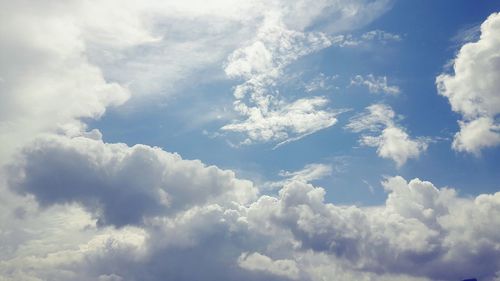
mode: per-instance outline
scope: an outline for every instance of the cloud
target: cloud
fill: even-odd
[[[338,76],[339,75],[327,76],[323,73],[321,73],[315,77],[308,82],[309,83],[304,83],[304,88],[307,93],[309,93],[317,91],[324,91],[332,89],[334,87],[332,83]]]
[[[351,85],[363,86],[367,86],[369,93],[381,93],[391,95],[396,95],[400,93],[400,90],[398,86],[394,86],[388,85],[386,76],[382,76],[376,77],[372,74],[368,74],[368,75],[364,77],[360,75],[356,75],[355,77],[351,79]]]
[[[52,1],[43,4],[24,1],[2,3],[0,40],[5,43],[1,45],[0,88],[2,99],[0,106],[0,133],[4,147],[1,151],[0,164],[4,164],[14,151],[34,138],[37,134],[47,132],[60,132],[72,135],[80,134],[86,129],[82,119],[96,119],[102,117],[108,107],[121,105],[131,98],[135,100],[151,94],[169,96],[175,91],[171,85],[209,66],[219,69],[223,59],[245,38],[253,36],[256,27],[254,21],[260,14],[259,9],[243,3],[220,1],[212,2],[209,7],[198,1],[184,2],[143,1],[139,4],[132,1],[71,1],[60,3]],[[191,30],[199,30],[196,34]]]
[[[455,191],[450,189],[438,189],[430,183],[416,179],[409,182],[400,177],[388,178],[384,185],[389,194],[388,198],[384,206],[364,209],[351,206],[342,207],[323,203],[324,190],[304,183],[291,183],[281,189],[278,200],[261,199],[252,206],[251,210],[259,213],[256,224],[263,225],[262,212],[257,209],[272,210],[267,218],[290,229],[294,238],[300,242],[298,248],[302,250],[311,249],[318,253],[330,254],[330,263],[337,264],[343,262],[343,266],[370,272],[403,273],[432,280],[460,280],[461,276],[480,275],[489,278],[495,277],[499,256],[492,251],[482,247],[497,247],[498,243],[498,235],[491,233],[489,228],[480,234],[474,233],[474,225],[481,225],[483,221],[472,222],[472,217],[476,215],[484,218],[485,212],[492,211],[492,206],[497,204],[500,194],[480,196],[473,200],[466,200],[456,197]],[[452,271],[443,271],[442,268],[449,268],[453,265],[464,266]],[[486,239],[481,242],[473,237],[478,235]],[[474,249],[483,249],[480,254],[474,254]],[[470,244],[463,243],[470,239],[477,241]],[[492,261],[484,260],[492,254]],[[485,267],[477,264],[488,262]],[[464,234],[464,226],[468,233]]]
[[[372,30],[359,35],[361,36],[356,36],[349,34],[345,35],[341,35],[341,40],[339,41],[338,46],[343,47],[354,47],[363,46],[367,44],[379,43],[380,44],[387,44],[390,42],[398,42],[402,40],[400,35],[395,34],[381,30]]]
[[[357,133],[367,131],[371,133],[362,135],[359,141],[361,145],[377,147],[377,152],[380,157],[391,159],[396,162],[397,166],[402,166],[409,158],[416,158],[427,149],[428,144],[428,140],[422,138],[416,139],[412,139],[404,129],[394,121],[395,115],[394,111],[389,106],[382,104],[375,104],[366,108],[366,112],[357,115],[350,120],[349,124],[345,125],[347,129]]]
[[[8,168],[0,170],[0,280],[146,281],[169,280],[321,280],[333,276],[346,280],[459,280],[472,274],[483,280],[498,278],[500,238],[498,234],[499,194],[484,194],[474,198],[461,198],[451,189],[439,189],[430,183],[416,179],[407,181],[399,177],[387,179],[384,185],[389,195],[386,203],[375,207],[338,206],[324,202],[325,190],[305,182],[327,173],[321,166],[308,166],[305,171],[288,173],[292,179],[283,186],[277,195],[260,195],[252,182],[237,178],[234,173],[149,146],[104,143],[98,130],[88,132],[83,119],[101,117],[107,108],[123,104],[129,97],[163,89],[178,78],[215,63],[229,53],[226,47],[254,32],[239,29],[238,23],[256,23],[248,29],[258,29],[264,10],[283,9],[282,21],[287,28],[276,31],[296,35],[311,48],[320,33],[348,29],[370,21],[387,8],[388,1],[322,1],[274,2],[269,6],[253,2],[215,1],[208,5],[202,1],[157,2],[73,2],[9,2],[1,12],[2,62],[0,69],[2,98],[0,105],[2,148],[8,155]],[[293,111],[317,121],[313,116],[327,104],[320,96],[283,103],[286,112]],[[239,75],[263,70],[273,72],[266,64],[252,60],[249,68],[238,66],[235,71]],[[385,128],[393,120],[383,121],[361,123],[370,128]],[[299,125],[298,134],[314,131],[308,125]],[[183,31],[201,30],[208,33],[207,37]],[[147,84],[159,77],[165,79],[154,85]],[[217,37],[229,40],[216,45]],[[279,49],[287,46],[286,40],[278,44]],[[137,80],[127,83],[138,72]],[[311,35],[303,30],[316,29]]]
[[[372,20],[388,9],[389,0],[371,1],[360,0],[351,3],[348,10],[330,1],[272,1],[238,1],[216,0],[209,4],[196,0],[182,1],[123,1],[108,0],[83,2],[73,1],[59,3],[52,1],[43,4],[26,1],[3,1],[4,8],[1,14],[0,40],[5,43],[1,46],[0,89],[3,95],[0,107],[0,132],[5,149],[1,150],[0,161],[5,162],[12,152],[31,140],[37,133],[60,131],[77,135],[85,130],[82,118],[100,118],[108,107],[122,105],[125,101],[136,102],[149,99],[153,95],[165,97],[180,92],[185,84],[193,85],[190,81],[206,81],[220,75],[220,67],[227,56],[253,38],[262,25],[262,20],[270,13],[279,13],[291,30],[303,30],[312,26],[319,30],[337,32],[360,26]],[[336,14],[335,20],[323,21],[329,18],[329,12]],[[308,6],[308,13],[303,13],[303,6]]]
[[[338,113],[337,111],[329,111],[320,109],[326,105],[328,101],[324,98],[320,97],[314,98],[306,98],[297,100],[292,103],[273,111],[262,112],[259,108],[246,108],[244,109],[249,115],[248,119],[242,122],[235,122],[224,126],[220,129],[226,131],[241,132],[247,134],[247,138],[240,144],[251,144],[255,142],[280,141],[279,145],[302,138],[302,137],[313,133],[317,131],[334,125],[337,121],[336,117]]]
[[[89,63],[85,56],[85,45],[81,38],[82,34],[78,24],[69,17],[53,17],[49,9],[44,9],[38,5],[31,5],[29,10],[20,2],[8,2],[1,13],[2,22],[0,30],[0,39],[3,43],[0,49],[2,63],[0,69],[2,100],[0,104],[0,135],[3,147],[0,154],[0,165],[4,164],[13,151],[32,139],[37,133],[60,130],[72,133],[85,126],[78,120],[82,118],[98,118],[103,115],[107,107],[120,105],[127,100],[130,94],[127,88],[117,83],[107,81],[103,76],[101,69]],[[55,13],[66,7],[52,2],[49,6]]]
[[[256,191],[250,182],[236,179],[233,172],[221,170],[213,166],[207,167],[198,161],[183,160],[179,155],[168,153],[162,150],[142,145],[131,147],[121,144],[106,144],[101,141],[82,137],[70,138],[52,136],[38,139],[36,143],[24,150],[20,166],[11,166],[11,185],[16,192],[34,194],[42,206],[49,206],[56,203],[79,202],[88,208],[97,218],[99,224],[111,224],[116,226],[133,225],[141,225],[145,217],[171,212],[175,213],[198,204],[214,203],[221,199],[219,196],[229,196],[233,198],[223,200],[243,203],[253,199],[256,195]],[[193,182],[192,177],[198,180]]]
[[[497,35],[500,31],[500,14],[494,13],[487,18],[481,25],[481,34],[479,40],[463,45],[453,61],[453,74],[443,73],[436,78],[438,93],[449,100],[452,110],[462,115],[462,120],[459,121],[460,131],[456,134],[452,145],[453,149],[478,155],[482,149],[497,146],[500,142],[499,126],[497,117],[500,112],[500,97],[498,93],[500,89],[500,83],[497,78],[500,74],[500,41]]]
[[[245,79],[244,83],[236,86],[234,93],[236,100],[234,104],[235,110],[246,119],[242,120],[236,120],[220,129],[224,131],[243,133],[246,137],[240,144],[251,144],[255,142],[263,142],[276,141],[281,142],[302,137],[333,125],[336,121],[335,112],[324,108],[328,101],[323,97],[303,98],[290,102],[280,96],[274,88],[285,67],[300,57],[324,48],[332,44],[328,36],[322,33],[305,33],[287,29],[282,22],[280,16],[273,17],[267,19],[259,31],[255,40],[251,45],[239,49],[232,53],[225,68],[226,74],[230,77],[240,77]]]
[[[393,41],[401,41],[402,39],[400,35],[396,34],[395,34],[381,30],[374,30],[364,33],[361,37],[362,39],[370,41],[371,40],[377,40],[382,42]]]
[[[327,177],[332,175],[334,169],[333,169],[332,165],[318,163],[306,164],[301,170],[290,172],[292,171],[280,171],[279,175],[285,179],[273,182],[264,183],[264,187],[280,188],[288,183],[297,181],[307,183]]]
[[[345,20],[352,23],[351,29],[362,22],[355,24],[367,10],[361,5],[363,1],[349,3],[348,8],[342,7],[343,1],[337,3],[300,1],[294,5],[284,4],[285,8],[281,12],[272,11],[267,14],[254,39],[249,44],[234,51],[228,58],[225,70],[226,75],[231,78],[243,78],[244,82],[236,86],[234,92],[235,99],[234,108],[242,117],[221,128],[222,131],[242,133],[245,138],[239,144],[251,144],[261,142],[279,142],[278,146],[298,139],[331,126],[336,122],[336,112],[325,107],[327,101],[325,97],[302,98],[298,100],[292,101],[281,95],[278,89],[279,81],[286,67],[302,57],[333,45],[341,45],[345,39],[343,35],[331,36],[335,31],[344,29],[330,28],[336,25],[328,25],[313,23],[312,19],[317,20],[323,18],[323,13],[338,14],[340,17],[330,17],[328,21],[335,22],[340,26]],[[388,4],[381,1],[367,4],[375,8],[374,15],[383,11],[379,9]],[[308,107],[307,112],[296,109],[299,103]],[[307,13],[301,8],[307,7]],[[307,31],[310,26],[316,27]],[[294,15],[291,21],[290,15]]]
[[[291,260],[273,260],[266,256],[256,253],[249,254],[244,252],[238,259],[238,263],[241,267],[249,270],[264,271],[270,272],[270,273],[287,277],[294,280],[298,279],[299,275],[299,270],[297,266],[295,261]]]
[[[280,173],[281,176],[289,178],[292,181],[301,181],[307,183],[311,181],[323,178],[323,177],[331,175],[333,169],[331,165],[312,163],[314,164],[309,164],[305,166],[302,170],[292,172],[284,171]]]
[[[333,272],[349,280],[459,280],[472,274],[484,280],[493,279],[500,264],[498,226],[495,217],[500,216],[500,193],[481,195],[475,198],[460,198],[453,189],[435,187],[432,183],[415,179],[408,181],[400,177],[387,178],[382,184],[389,195],[384,205],[370,207],[340,206],[324,202],[325,190],[307,183],[300,177],[286,182],[277,195],[257,195],[251,182],[235,178],[232,172],[204,165],[198,161],[184,160],[176,155],[142,145],[131,147],[121,144],[107,144],[97,140],[80,137],[46,137],[39,140],[20,155],[8,176],[11,193],[3,188],[1,192],[19,200],[10,200],[10,205],[2,205],[2,224],[16,225],[11,232],[0,234],[1,245],[13,245],[8,251],[2,251],[0,269],[4,280],[26,279],[77,280],[191,280],[201,278],[208,280],[234,279],[249,280],[283,280],[287,279],[318,280]],[[15,218],[15,205],[29,199],[33,200],[23,216]]]

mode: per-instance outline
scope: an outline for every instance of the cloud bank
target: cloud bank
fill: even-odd
[[[182,280],[204,279],[209,280],[231,280],[237,278],[244,280],[322,280],[327,276],[343,276],[343,280],[459,280],[472,274],[484,280],[496,280],[500,263],[500,237],[497,230],[500,226],[496,218],[500,213],[500,193],[479,195],[475,198],[462,198],[451,188],[436,188],[432,183],[416,179],[407,181],[401,177],[389,177],[382,183],[388,195],[385,205],[370,207],[340,206],[324,202],[325,190],[294,178],[284,183],[276,196],[260,195],[250,181],[236,179],[232,172],[204,165],[197,161],[186,160],[156,148],[103,143],[99,140],[84,138],[51,137],[39,139],[29,149],[25,149],[11,169],[9,180],[10,190],[17,194],[28,194],[33,198],[23,216],[9,219],[26,226],[34,219],[42,221],[55,218],[67,231],[46,230],[44,224],[31,226],[36,229],[12,228],[17,233],[3,233],[2,240],[18,238],[18,245],[3,254],[0,269],[4,280],[37,279],[64,280],[71,277],[77,280]],[[32,236],[39,231],[53,231],[49,237]],[[62,244],[70,233],[76,233],[75,238]],[[5,214],[1,223],[7,223]]]

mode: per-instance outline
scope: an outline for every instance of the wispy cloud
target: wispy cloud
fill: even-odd
[[[399,87],[394,85],[389,85],[386,76],[374,76],[373,74],[369,74],[365,76],[357,75],[351,79],[350,85],[361,86],[365,86],[370,93],[394,95],[398,95],[401,91]]]

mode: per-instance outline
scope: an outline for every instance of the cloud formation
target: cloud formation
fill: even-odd
[[[221,64],[227,56],[226,72],[232,78],[244,80],[235,90],[236,107],[248,119],[230,124],[236,132],[246,133],[251,142],[292,140],[334,124],[337,112],[327,108],[328,99],[318,96],[290,100],[268,90],[279,78],[284,67],[301,57],[331,45],[336,37],[328,36],[369,22],[386,10],[391,1],[210,1],[143,1],[139,4],[126,1],[54,2],[4,1],[0,15],[0,57],[2,61],[0,68],[0,136],[2,140],[0,179],[0,280],[108,281],[223,280],[324,280],[333,276],[343,280],[460,280],[473,274],[482,280],[498,280],[500,264],[500,221],[500,193],[461,198],[452,188],[436,188],[432,183],[416,179],[408,181],[400,177],[387,178],[383,184],[389,196],[384,204],[370,207],[342,206],[324,202],[326,190],[309,182],[331,173],[331,167],[320,164],[307,165],[302,171],[282,173],[288,178],[280,184],[277,194],[262,195],[251,181],[238,178],[233,171],[207,165],[198,160],[188,160],[157,147],[104,142],[98,130],[87,131],[85,120],[100,118],[110,106],[120,106],[130,98],[163,91],[180,79],[205,67]],[[395,113],[385,105],[374,105],[347,125],[352,131],[375,133],[363,137],[361,142],[378,147],[378,154],[402,163],[425,150],[425,143],[411,138],[395,121]]]
[[[141,145],[129,147],[123,144],[105,144],[101,141],[82,137],[70,138],[52,136],[38,139],[36,143],[23,150],[26,160],[21,172],[15,172],[19,169],[11,166],[11,185],[16,186],[16,192],[34,194],[43,207],[58,203],[73,202],[81,203],[96,215],[99,224],[108,224],[120,227],[126,225],[142,225],[145,216],[151,216],[184,210],[198,204],[214,203],[220,200],[219,196],[231,196],[222,201],[244,203],[256,197],[256,191],[250,182],[236,179],[233,172],[220,170],[215,167],[207,167],[199,161],[183,160],[179,155],[166,152],[157,148]]]
[[[32,234],[21,235],[23,228],[12,228],[17,234],[3,233],[0,239],[18,239],[17,246],[4,253],[0,267],[4,280],[47,278],[54,280],[168,280],[219,279],[263,280],[320,280],[335,273],[347,280],[460,280],[473,274],[484,281],[498,279],[500,237],[496,231],[500,226],[495,218],[500,214],[500,193],[479,195],[475,198],[460,198],[453,189],[435,187],[432,183],[416,179],[408,181],[400,177],[387,178],[382,184],[389,195],[384,205],[371,207],[340,206],[324,202],[325,190],[300,180],[292,180],[284,184],[277,195],[258,195],[250,182],[237,179],[231,172],[205,166],[197,161],[189,161],[155,148],[144,146],[129,147],[85,138],[52,138],[38,140],[31,149],[26,149],[13,167],[16,176],[10,180],[10,189],[19,194],[29,194],[42,209],[38,215],[35,208],[16,219],[15,224],[28,225],[34,220],[40,220],[41,224],[30,226],[47,233],[44,239]],[[52,220],[58,216],[57,223],[65,225],[61,231],[46,229],[45,220]],[[2,224],[8,223],[4,214]]]
[[[383,104],[374,104],[367,107],[364,113],[354,116],[346,126],[347,129],[357,133],[362,132],[368,132],[372,133],[362,135],[359,141],[361,145],[376,147],[378,155],[383,158],[388,158],[393,160],[398,166],[402,166],[409,158],[416,158],[427,149],[428,141],[424,138],[412,139],[403,127],[402,127],[394,120],[396,116],[391,107]]]
[[[234,105],[236,111],[246,119],[242,121],[238,120],[222,127],[222,131],[242,132],[246,137],[240,144],[250,144],[256,142],[276,141],[281,142],[299,138],[336,124],[336,112],[325,108],[328,101],[325,97],[302,98],[294,101],[288,102],[286,98],[280,97],[279,92],[273,87],[278,83],[277,81],[283,74],[284,68],[294,61],[301,57],[329,46],[333,43],[327,35],[319,32],[313,33],[305,33],[287,29],[280,16],[270,16],[259,31],[255,40],[251,45],[237,50],[230,55],[225,71],[229,77],[246,79],[244,83],[237,86],[234,91],[235,100]]]
[[[500,14],[496,13],[489,16],[481,25],[481,34],[479,40],[464,44],[453,61],[453,74],[443,73],[436,78],[438,93],[449,100],[452,110],[462,115],[462,119],[459,123],[460,131],[456,134],[452,145],[453,149],[478,155],[482,149],[497,146],[500,142],[500,125],[497,118],[500,113],[500,82],[498,78],[500,74],[500,40],[498,36],[500,29]]]
[[[243,119],[234,120],[221,128],[222,131],[243,133],[244,139],[238,144],[251,144],[261,142],[273,142],[279,145],[300,139],[305,136],[334,125],[337,121],[336,117],[337,111],[326,108],[328,100],[324,97],[306,97],[293,101],[278,91],[279,80],[283,75],[285,68],[300,58],[333,45],[343,46],[346,40],[344,35],[332,36],[337,32],[346,28],[340,28],[344,22],[350,22],[350,30],[361,24],[371,16],[364,19],[360,18],[369,14],[375,15],[383,12],[387,2],[377,1],[366,3],[362,1],[350,2],[347,9],[343,0],[332,3],[325,1],[300,1],[294,5],[285,4],[283,10],[271,11],[265,15],[265,19],[251,43],[233,52],[229,57],[224,71],[228,77],[244,79],[243,83],[236,86],[234,92],[235,101],[234,106],[235,111],[239,113]],[[339,17],[322,18],[325,13],[341,15]],[[306,7],[309,12],[305,13],[300,7]],[[368,7],[375,9],[369,12]]]

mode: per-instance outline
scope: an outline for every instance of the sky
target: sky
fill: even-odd
[[[0,280],[164,281],[169,280],[413,280],[500,280],[500,136],[500,3],[493,1],[312,0],[114,1],[23,1],[0,1]]]

